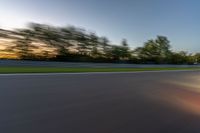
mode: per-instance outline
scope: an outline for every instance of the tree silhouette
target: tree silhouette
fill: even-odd
[[[119,45],[113,45],[107,37],[99,37],[94,33],[86,31],[85,29],[73,26],[63,27],[57,27],[49,25],[36,23],[30,23],[27,28],[15,30],[8,30],[0,29],[0,39],[7,39],[12,40],[13,45],[8,47],[4,50],[14,53],[18,55],[20,59],[41,59],[55,60],[68,61],[89,61],[112,62],[122,62],[145,63],[157,63],[161,64],[165,63],[180,64],[192,64],[200,62],[200,54],[189,54],[185,52],[172,52],[170,42],[167,37],[163,36],[157,36],[156,39],[151,39],[145,42],[143,46],[131,50],[126,39],[122,39],[121,44]],[[40,52],[39,54],[36,52]]]

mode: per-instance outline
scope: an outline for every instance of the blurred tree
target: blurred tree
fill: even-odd
[[[200,53],[196,53],[194,56],[195,56],[195,63],[200,63]]]
[[[34,49],[37,49],[38,47],[32,44],[34,34],[31,30],[27,29],[21,29],[16,31],[17,37],[15,37],[14,42],[15,46],[8,47],[8,50],[9,48],[11,52],[12,51],[16,52],[20,59],[34,59],[35,57],[34,52],[33,54]]]
[[[124,40],[122,40],[121,46],[115,46],[117,45],[112,46],[111,54],[113,59],[116,60],[120,60],[118,61],[122,60],[125,61],[126,59],[127,61],[130,56],[130,51],[129,50],[128,43]]]
[[[121,49],[122,53],[121,58],[124,60],[128,60],[128,59],[131,55],[131,54],[130,50],[129,45],[126,39],[123,39],[121,43]]]
[[[169,61],[170,55],[171,57],[171,52],[170,47],[171,49],[170,42],[167,38],[168,37],[161,36],[157,36],[157,39],[154,41],[157,43],[159,50],[160,62],[158,63],[168,63]]]
[[[80,32],[78,33],[79,35],[77,37],[78,45],[77,49],[78,49],[79,54],[84,55],[89,55],[91,50],[91,47],[90,42],[88,36],[85,35],[84,32]]]
[[[166,37],[162,36],[158,36],[155,40],[152,39],[146,42],[143,47],[136,48],[134,52],[136,53],[138,58],[143,60],[144,62],[149,63],[167,63],[169,62],[169,58],[171,54],[169,41],[168,40]]]
[[[125,47],[128,47],[128,44],[126,39],[122,39],[121,45]]]
[[[71,44],[67,43],[65,38],[63,38],[63,33],[62,35],[61,29],[47,25],[32,23],[30,24],[29,25],[29,26],[34,33],[34,36],[37,40],[38,41],[48,45],[56,48],[57,50],[57,52],[58,56],[62,56],[63,57],[67,55],[68,53],[68,51],[66,47],[69,47],[70,45]]]
[[[179,51],[181,52],[173,52],[171,56],[170,63],[173,64],[187,64],[187,53],[183,51]]]
[[[91,54],[92,57],[96,57],[96,58],[100,56],[100,53],[98,49],[99,45],[99,40],[98,36],[94,33],[91,33],[90,36],[90,42],[92,47]]]
[[[104,57],[109,58],[111,58],[111,52],[110,54],[112,47],[113,46],[109,45],[110,42],[107,37],[101,37],[100,40],[100,44],[102,48],[102,51],[104,55]]]
[[[151,39],[144,43],[143,47],[139,47],[133,50],[131,50],[126,39],[121,40],[121,45],[112,45],[108,38],[104,37],[100,37],[93,33],[86,31],[85,29],[72,26],[64,27],[57,27],[49,25],[34,23],[30,23],[28,28],[16,30],[8,30],[0,29],[0,38],[4,40],[11,40],[15,45],[9,47],[5,50],[14,52],[18,54],[21,59],[46,59],[44,58],[46,55],[47,59],[69,61],[92,61],[111,62],[113,61],[118,62],[118,61],[138,63],[157,63],[186,64],[191,64],[200,63],[200,53],[192,54],[188,54],[184,51],[176,52],[172,52],[171,49],[170,42],[167,37],[163,36],[157,36],[156,39]],[[39,51],[39,54],[34,51]]]
[[[196,64],[197,61],[195,55],[191,54],[187,55],[187,64],[193,64],[191,65]]]

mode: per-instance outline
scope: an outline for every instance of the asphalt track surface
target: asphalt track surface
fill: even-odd
[[[200,133],[200,71],[178,71],[176,72],[152,72],[130,73],[117,73],[65,74],[49,74],[4,75],[0,75],[0,133]]]

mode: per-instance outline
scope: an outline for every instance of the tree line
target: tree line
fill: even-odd
[[[104,62],[127,63],[150,64],[191,64],[200,63],[200,53],[193,54],[189,54],[183,51],[177,52],[173,52],[171,48],[170,42],[167,37],[163,36],[157,36],[157,38],[146,41],[143,46],[132,49],[130,48],[127,40],[123,38],[120,45],[115,45],[111,43],[107,37],[101,37],[92,32],[89,32],[84,29],[73,26],[63,27],[57,27],[49,25],[36,23],[30,23],[27,28],[21,29],[12,30],[8,30],[0,29],[0,39],[8,40],[12,43],[6,47],[4,51],[15,53],[18,57],[18,59],[29,60],[40,60],[63,61],[86,62]]]

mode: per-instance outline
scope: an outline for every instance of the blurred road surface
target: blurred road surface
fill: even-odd
[[[20,75],[0,75],[0,133],[200,133],[200,72],[195,71],[189,72],[153,72],[129,73],[75,74],[70,74]]]

